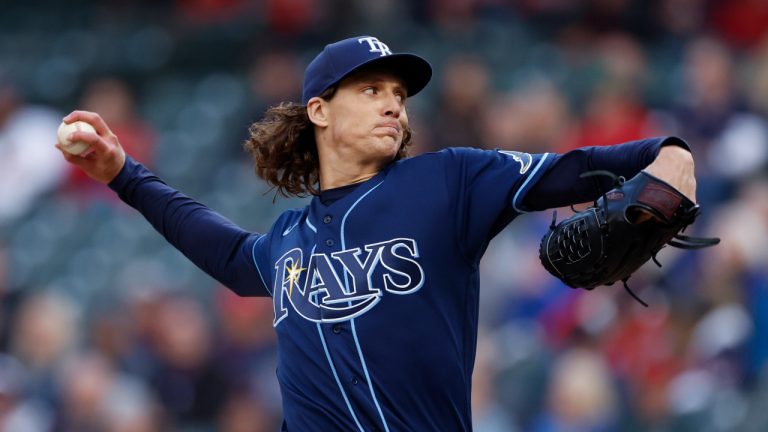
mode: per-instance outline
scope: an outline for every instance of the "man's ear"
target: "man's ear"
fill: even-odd
[[[324,127],[328,126],[328,121],[329,109],[327,101],[319,97],[312,97],[307,104],[307,111],[309,119],[313,124],[320,127]]]

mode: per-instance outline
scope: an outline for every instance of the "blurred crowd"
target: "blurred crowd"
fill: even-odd
[[[603,287],[589,292],[572,290],[545,272],[538,261],[538,243],[553,216],[548,213],[522,215],[493,241],[482,263],[479,345],[473,384],[473,418],[477,432],[528,431],[768,431],[768,167],[768,3],[763,0],[319,0],[225,0],[26,2],[11,0],[0,11],[0,293],[0,431],[200,431],[249,432],[278,430],[282,416],[276,379],[272,307],[269,299],[238,298],[190,264],[112,193],[67,165],[53,146],[60,117],[76,108],[100,112],[131,156],[151,167],[165,180],[250,230],[264,232],[282,209],[306,205],[306,199],[278,199],[256,176],[241,146],[250,123],[276,102],[299,99],[304,66],[326,43],[355,34],[374,34],[398,51],[413,51],[431,60],[436,72],[431,85],[407,105],[415,136],[413,155],[454,145],[554,153],[660,135],[681,135],[694,150],[702,215],[688,233],[721,237],[720,246],[692,253],[666,248],[658,255],[663,268],[647,264],[628,283],[651,307],[644,308],[618,287]]]

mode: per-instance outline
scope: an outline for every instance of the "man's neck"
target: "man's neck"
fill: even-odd
[[[319,151],[320,181],[321,190],[326,190],[366,181],[373,177],[385,167],[387,163],[384,161],[371,160],[363,161],[351,155],[344,155],[334,151]]]
[[[378,170],[367,172],[346,172],[335,167],[324,169],[321,166],[320,182],[321,190],[327,190],[349,185],[351,184],[364,182],[375,176],[380,171]]]

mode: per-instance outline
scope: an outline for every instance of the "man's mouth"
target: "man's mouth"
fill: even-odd
[[[386,123],[381,123],[377,125],[378,128],[382,128],[391,130],[394,134],[399,134],[401,129],[401,127],[399,123],[395,122],[384,122]]]

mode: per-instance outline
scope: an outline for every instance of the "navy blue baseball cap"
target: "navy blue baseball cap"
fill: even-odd
[[[314,59],[307,67],[305,71],[302,96],[302,100],[305,105],[312,97],[320,96],[324,91],[352,73],[365,66],[376,65],[390,71],[404,80],[409,96],[416,94],[426,86],[432,75],[432,68],[428,61],[417,55],[408,53],[394,53],[383,43],[373,36],[360,36],[342,40],[328,45]]]

